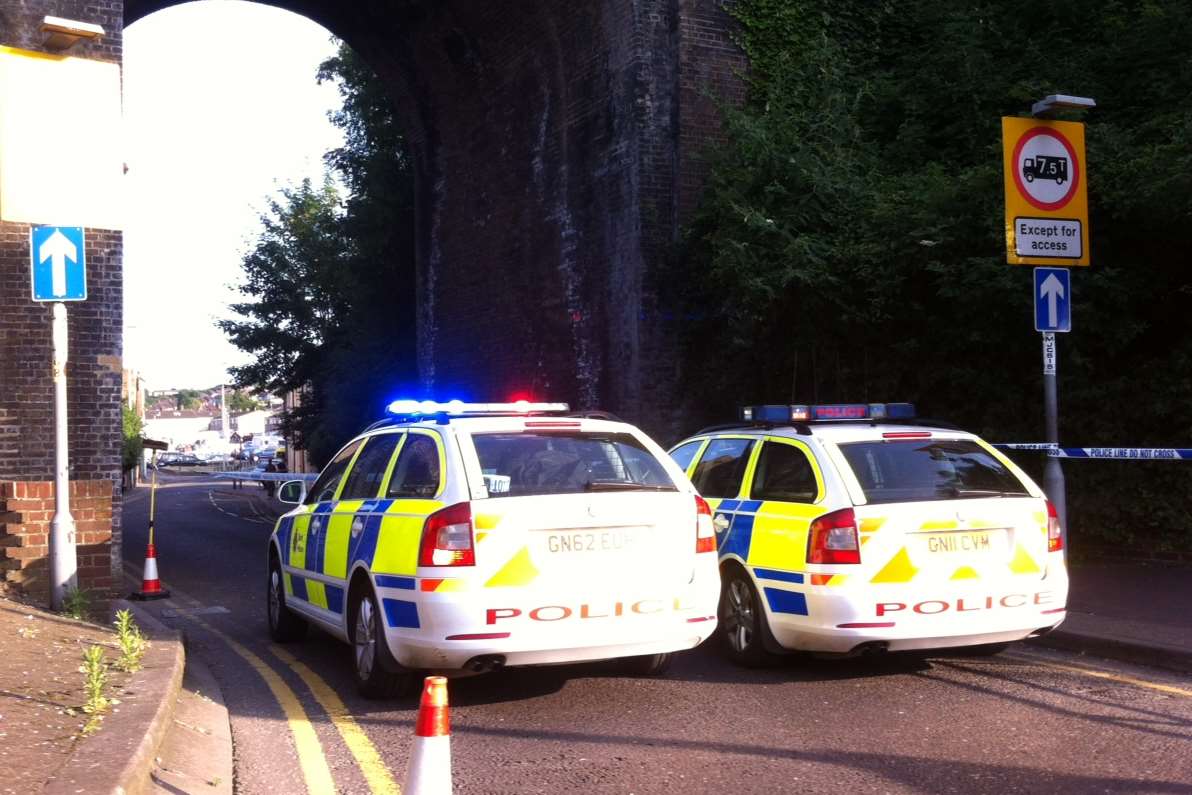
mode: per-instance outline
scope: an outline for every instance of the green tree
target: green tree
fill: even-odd
[[[1079,444],[1182,446],[1192,435],[1192,423],[1171,411],[1192,388],[1192,330],[1186,309],[1192,281],[1184,261],[1192,243],[1192,103],[1192,67],[1186,44],[1192,34],[1192,7],[1177,0],[1112,0],[959,4],[937,0],[900,4],[846,0],[739,0],[732,7],[751,66],[747,104],[725,112],[728,144],[708,153],[712,167],[704,199],[673,266],[660,282],[664,297],[686,307],[674,329],[685,350],[685,394],[699,419],[723,419],[738,403],[912,399],[929,415],[948,417],[995,440],[1036,439],[1042,430],[1039,338],[1031,326],[1030,271],[1004,261],[1000,116],[1022,114],[1037,97],[1056,92],[1095,96],[1100,107],[1087,117],[1093,268],[1075,273],[1076,331],[1061,338],[1060,389],[1064,439]],[[1075,466],[1069,482],[1071,524],[1113,541],[1137,534],[1185,546],[1189,508],[1163,496],[1186,492],[1192,481],[1189,470],[1094,463]],[[1120,500],[1124,487],[1140,499]]]
[[[231,307],[240,317],[219,322],[233,343],[254,356],[254,361],[232,371],[237,383],[280,394],[304,387],[303,404],[287,417],[287,429],[318,463],[324,461],[356,431],[382,414],[384,406],[398,394],[410,394],[416,382],[414,342],[413,176],[412,167],[389,100],[380,81],[350,49],[341,45],[338,54],[321,65],[317,79],[336,83],[344,105],[330,117],[345,132],[345,146],[327,153],[328,176],[319,187],[307,181],[270,199],[257,242],[243,261],[244,279],[240,289],[247,299]],[[331,175],[337,176],[346,193],[342,195]]]
[[[226,398],[228,407],[231,412],[239,413],[251,411],[261,408],[262,404],[248,394],[241,390],[233,390]]]
[[[138,467],[143,457],[143,422],[140,416],[130,406],[122,405],[122,446],[121,450],[122,470],[127,471]]]
[[[201,401],[202,393],[197,390],[189,389],[180,389],[175,396],[176,409],[180,411],[185,410],[193,410],[201,407]]]

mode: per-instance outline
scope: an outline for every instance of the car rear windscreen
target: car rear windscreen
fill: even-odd
[[[1021,481],[996,458],[981,446],[970,440],[913,439],[850,443],[839,446],[870,503],[882,503],[990,497],[1021,497],[1030,495]]]
[[[593,433],[574,431],[537,431],[533,432],[477,434],[472,437],[490,496],[496,497],[612,491],[676,491],[675,485],[659,461],[633,435],[621,433]]]

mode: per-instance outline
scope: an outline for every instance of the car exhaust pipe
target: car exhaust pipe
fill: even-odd
[[[504,667],[506,659],[504,655],[492,654],[487,655],[481,655],[471,658],[465,663],[464,668],[469,671],[475,673],[483,673],[495,671]]]

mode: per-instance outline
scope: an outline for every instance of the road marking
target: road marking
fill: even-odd
[[[295,693],[267,663],[243,645],[200,619],[192,616],[186,616],[187,620],[194,622],[221,639],[263,677],[281,707],[291,730],[307,791],[313,795],[333,795],[337,791],[323,750],[313,727]]]
[[[1101,669],[1074,663],[1063,663],[1053,662],[1042,657],[1019,651],[1015,656],[1028,659],[1037,664],[1046,667],[1074,672],[1166,693],[1192,698],[1192,690],[1185,689],[1115,673]]]
[[[218,511],[222,513],[247,522],[262,524],[269,524],[269,521],[263,517],[251,502],[250,506],[257,515],[256,517],[242,515],[232,511],[226,510],[217,503],[214,497],[214,491],[209,490],[208,495],[209,503]]]
[[[308,667],[283,648],[273,644],[269,650],[293,670],[310,689],[316,699],[330,718],[356,760],[368,784],[370,791],[375,795],[400,795],[400,789],[376,748],[349,713],[348,709],[336,692]]]

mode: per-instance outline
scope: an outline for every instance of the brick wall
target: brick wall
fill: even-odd
[[[108,589],[120,560],[120,483],[122,311],[122,234],[113,230],[86,229],[87,301],[69,304],[68,405],[73,516],[80,521],[80,572],[84,588]],[[44,560],[36,560],[45,551],[34,528],[42,526],[40,514],[53,511],[52,482],[54,467],[53,386],[51,370],[51,310],[49,304],[35,304],[30,297],[30,225],[0,221],[0,479],[5,506],[0,506],[0,547],[6,582],[44,589]],[[43,51],[42,18],[51,15],[99,24],[107,33],[102,40],[77,44],[70,55],[121,62],[123,4],[117,0],[0,0],[0,45]],[[36,508],[35,501],[47,499],[49,508]],[[74,494],[83,502],[74,507]]]
[[[49,600],[48,540],[55,509],[53,481],[0,481],[0,572],[5,583],[36,599]],[[109,480],[71,481],[71,512],[76,524],[76,549],[80,588],[109,593],[118,583],[111,547],[113,511],[112,484]]]

